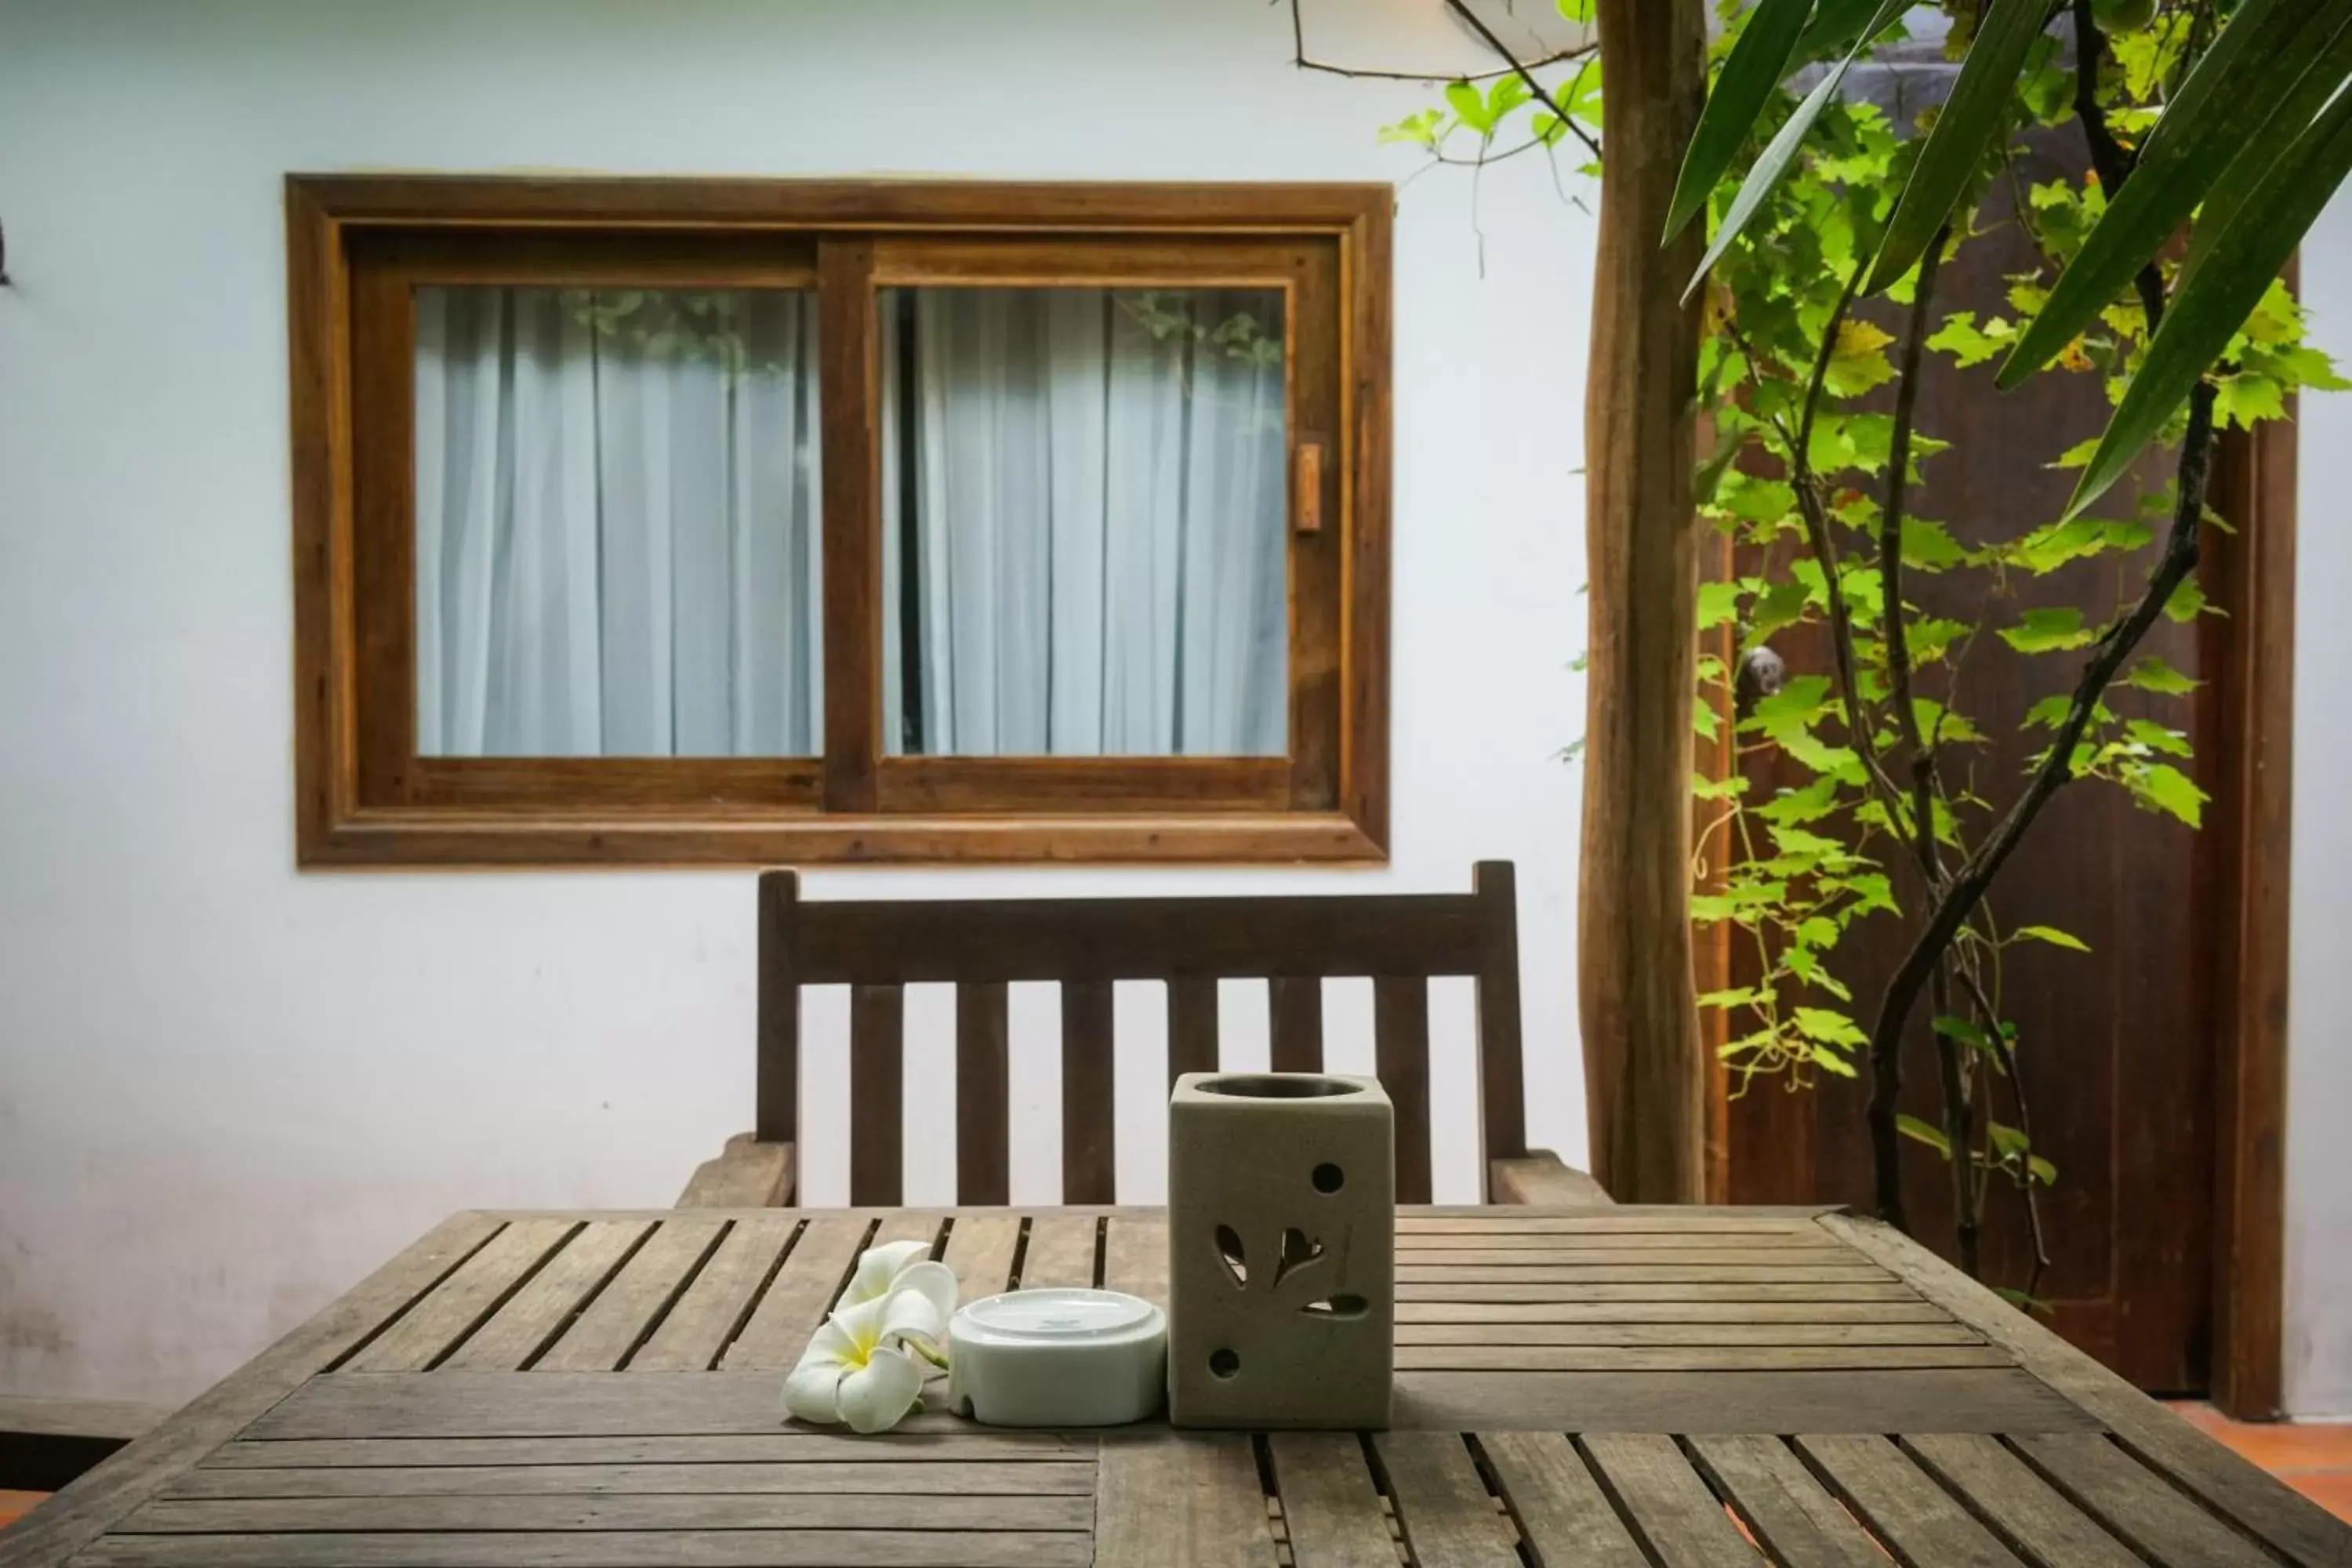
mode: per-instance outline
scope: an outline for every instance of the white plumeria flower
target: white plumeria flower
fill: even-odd
[[[897,1244],[866,1252],[837,1309],[818,1330],[783,1388],[783,1404],[790,1415],[826,1424],[845,1422],[860,1434],[886,1431],[919,1405],[924,1383],[946,1364],[946,1331],[957,1292],[952,1271],[925,1257],[929,1247],[919,1242]]]
[[[881,1298],[901,1288],[917,1289],[938,1304],[943,1314],[952,1314],[957,1290],[955,1278],[945,1265],[929,1260],[930,1242],[911,1240],[890,1243],[865,1251],[837,1305],[845,1309]]]

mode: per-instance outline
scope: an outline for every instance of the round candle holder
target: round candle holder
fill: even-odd
[[[985,1424],[1013,1426],[1093,1426],[1126,1425],[1157,1414],[1165,1393],[1166,1317],[1155,1304],[1120,1292],[1082,1289],[1040,1289],[992,1296],[968,1304],[955,1314],[950,1327],[950,1403],[951,1409]]]

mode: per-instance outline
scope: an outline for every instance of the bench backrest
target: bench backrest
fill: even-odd
[[[1398,1201],[1430,1200],[1428,980],[1468,975],[1475,982],[1481,1182],[1487,1160],[1526,1152],[1514,872],[1510,862],[1477,863],[1470,893],[906,901],[803,901],[795,871],[770,871],[760,878],[757,1131],[762,1141],[799,1141],[800,986],[845,984],[850,989],[850,1203],[866,1206],[902,1201],[903,987],[923,982],[956,985],[957,1202],[988,1205],[1009,1202],[1008,983],[1060,983],[1064,1203],[1113,1202],[1114,1072],[1112,985],[1122,979],[1167,982],[1169,1076],[1219,1068],[1218,981],[1263,977],[1270,983],[1270,1066],[1278,1072],[1322,1069],[1322,979],[1369,976],[1373,984],[1377,1074],[1396,1108]]]

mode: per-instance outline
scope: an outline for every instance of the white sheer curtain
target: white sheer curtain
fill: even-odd
[[[1145,293],[1082,289],[921,289],[902,318],[898,293],[884,296],[882,358],[885,541],[885,735],[890,752],[965,755],[1280,754],[1287,748],[1286,487],[1281,295],[1258,289]]]
[[[822,642],[814,296],[782,290],[655,296],[636,291],[425,288],[416,296],[415,533],[418,752],[427,755],[813,755],[819,750]]]

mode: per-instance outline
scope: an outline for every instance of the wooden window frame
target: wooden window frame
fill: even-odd
[[[1390,334],[1391,188],[1384,184],[1143,184],[296,175],[287,179],[295,565],[297,849],[300,866],[855,863],[1379,863],[1388,858]],[[879,447],[874,400],[879,289],[919,283],[1276,287],[1325,308],[1286,310],[1289,426],[1290,754],[1277,757],[972,757],[884,755],[881,742]],[[413,288],[437,282],[811,287],[817,290],[823,470],[824,753],[815,759],[418,757],[415,742]]]

